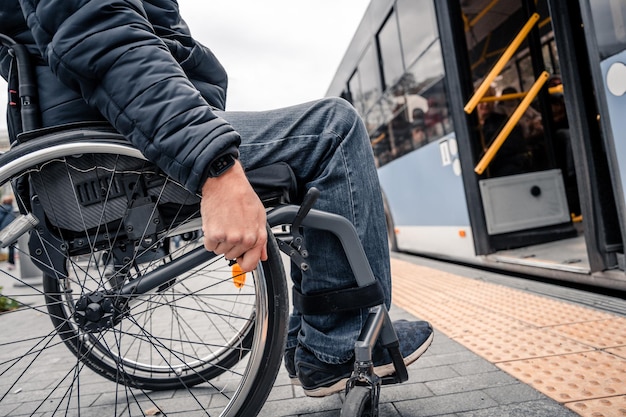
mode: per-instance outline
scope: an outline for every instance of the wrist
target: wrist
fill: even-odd
[[[235,165],[236,159],[232,154],[225,154],[220,156],[212,161],[208,168],[208,178],[214,178],[219,177]]]
[[[217,177],[208,176],[202,185],[201,192],[202,195],[207,195],[215,192],[220,189],[224,188],[231,189],[237,186],[238,182],[244,179],[247,181],[247,178],[241,164],[238,159],[235,159],[234,164]]]

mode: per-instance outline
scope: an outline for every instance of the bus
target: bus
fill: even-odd
[[[391,249],[439,259],[619,290],[626,290],[624,246],[626,227],[626,4],[625,0],[372,0],[328,88],[327,96],[340,96],[351,102],[363,118],[369,132],[383,194]]]

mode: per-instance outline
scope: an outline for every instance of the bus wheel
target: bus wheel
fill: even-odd
[[[389,208],[385,207],[385,214],[387,230],[389,249],[392,251],[398,251],[397,241],[396,237],[394,224],[388,209]]]

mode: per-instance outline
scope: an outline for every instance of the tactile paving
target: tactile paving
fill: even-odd
[[[394,290],[394,302],[399,305],[413,305],[414,314],[430,322],[442,331],[452,337],[469,333],[481,333],[496,331],[503,331],[526,326],[523,322],[502,315],[474,305],[463,305],[451,299],[437,296],[423,296],[415,300],[416,296],[411,294],[411,288],[407,289],[408,293],[404,291],[399,283]]]
[[[626,319],[621,317],[577,305],[474,279],[467,278],[398,260],[392,259],[393,302],[420,318],[431,322],[435,328],[511,374],[584,417],[626,417]]]
[[[563,337],[538,329],[527,327],[504,332],[465,335],[459,336],[456,340],[483,357],[494,363],[540,357],[566,354],[593,350],[590,346],[584,345]]]
[[[626,417],[626,396],[617,396],[608,398],[570,403],[566,405],[568,408],[584,417]]]
[[[608,320],[590,321],[558,326],[554,327],[553,330],[564,336],[584,343],[597,348],[606,348],[622,346],[626,346],[626,318],[615,317]]]
[[[626,395],[626,360],[602,351],[592,351],[583,353],[537,358],[528,360],[507,362],[496,365],[502,369],[554,399],[561,402],[568,402],[602,398],[622,395]]]
[[[606,352],[610,353],[622,358],[626,359],[626,345],[625,347],[621,347],[615,348],[605,349]]]

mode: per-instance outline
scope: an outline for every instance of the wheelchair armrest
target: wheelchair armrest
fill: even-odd
[[[249,181],[265,207],[274,207],[278,205],[291,203],[297,200],[297,187],[295,175],[289,164],[282,162],[271,164],[245,172]]]

